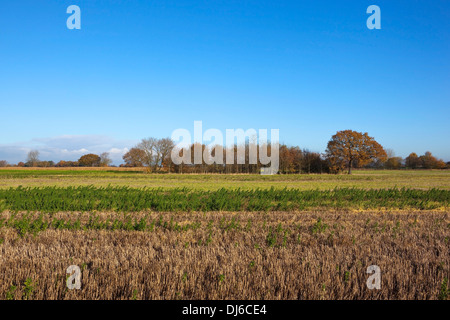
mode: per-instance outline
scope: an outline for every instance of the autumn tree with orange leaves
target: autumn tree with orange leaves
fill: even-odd
[[[350,130],[346,130],[340,131],[333,135],[327,146],[326,153],[328,159],[330,163],[330,169],[335,172],[338,172],[347,167],[348,169],[348,173],[351,174],[353,167],[366,165],[372,161],[377,160],[383,162],[387,160],[387,155],[382,146],[366,133],[362,133]]]

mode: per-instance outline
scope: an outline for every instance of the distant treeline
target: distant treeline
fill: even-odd
[[[346,170],[350,173],[352,168],[392,169],[443,169],[450,168],[450,163],[436,158],[429,151],[419,157],[416,153],[412,153],[404,159],[396,156],[392,150],[386,150],[366,133],[344,130],[336,133],[328,143],[325,153],[313,152],[296,146],[278,145],[279,153],[279,174],[314,173],[336,173]],[[225,147],[218,145],[213,146],[201,144],[192,144],[188,149],[176,149],[175,143],[169,138],[158,139],[154,138],[146,138],[123,155],[123,163],[119,167],[145,167],[148,172],[193,173],[260,173],[262,169],[267,166],[261,163],[259,155],[260,149],[258,144],[235,145],[230,147]],[[39,151],[34,150],[29,152],[26,161],[13,165],[9,164],[5,161],[0,161],[0,167],[10,166],[23,167],[104,167],[111,166],[112,161],[107,151],[99,155],[90,153],[82,156],[76,161],[60,161],[56,163],[52,161],[39,161]],[[185,162],[180,164],[174,163],[172,155],[182,156],[185,152],[190,158],[190,164]],[[194,164],[195,150],[201,150],[202,156],[202,163]],[[251,161],[251,149],[258,153],[256,161]],[[270,155],[272,147],[269,143],[267,151]],[[227,159],[234,159],[231,165]],[[217,163],[219,158],[223,164]]]
[[[248,164],[248,148],[246,148],[246,164],[236,164],[229,165],[207,164],[187,165],[183,164],[177,165],[172,162],[170,156],[165,158],[159,163],[150,164],[146,163],[142,160],[144,153],[141,149],[133,148],[123,156],[124,162],[120,167],[146,167],[148,171],[157,172],[187,173],[259,173],[261,169],[265,166],[261,164]],[[295,146],[280,145],[280,152],[279,173],[284,174],[307,173],[330,173],[330,162],[325,155]],[[423,155],[419,156],[415,153],[411,153],[408,157],[404,158],[398,157],[390,157],[384,162],[374,161],[362,166],[357,163],[353,165],[358,168],[383,169],[446,169],[450,168],[450,162],[445,163],[443,160],[439,160],[428,151]],[[62,160],[56,163],[52,161],[19,162],[18,164],[10,164],[5,161],[0,161],[0,167],[105,167],[110,166],[111,161],[106,154],[99,155],[91,154],[83,155],[78,161],[66,161]],[[224,159],[227,151],[225,148],[224,153]],[[207,148],[203,144],[202,148]],[[233,147],[236,151],[237,146]]]

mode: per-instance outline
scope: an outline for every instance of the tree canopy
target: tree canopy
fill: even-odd
[[[86,167],[96,167],[100,166],[101,160],[100,156],[90,153],[92,154],[88,154],[84,155],[78,160],[79,166]]]
[[[350,130],[343,130],[336,133],[328,143],[326,151],[327,156],[330,162],[330,167],[332,171],[340,171],[347,167],[350,175],[352,171],[352,167],[365,165],[375,160],[383,162],[387,160],[387,155],[382,146],[366,133],[362,133]]]

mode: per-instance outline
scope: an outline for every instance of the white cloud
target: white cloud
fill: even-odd
[[[118,148],[111,148],[108,152],[111,154],[116,154],[123,155],[129,151],[129,149],[125,147],[125,148],[120,149]]]

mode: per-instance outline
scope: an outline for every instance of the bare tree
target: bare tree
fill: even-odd
[[[171,152],[175,145],[171,138],[164,138],[163,139],[159,139],[156,144],[156,150],[159,157],[157,165],[160,166],[167,165],[170,173],[172,160],[171,162]]]
[[[144,159],[143,160],[143,164],[149,167],[149,168],[153,168],[155,169],[157,164],[159,160],[157,153],[157,139],[153,138],[149,138],[145,139],[142,139],[142,140],[136,147],[144,151],[145,155]]]
[[[386,154],[388,159],[391,158],[395,157],[395,153],[393,149],[385,149]]]
[[[108,167],[112,162],[112,161],[110,157],[108,152],[105,152],[100,155],[100,166],[103,167]]]
[[[37,150],[30,150],[32,151],[28,152],[27,159],[27,164],[32,167],[37,167],[40,160],[39,159],[39,151]]]

